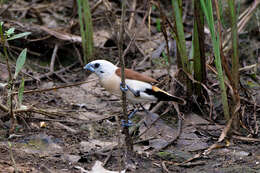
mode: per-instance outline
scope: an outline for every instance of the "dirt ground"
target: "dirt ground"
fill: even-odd
[[[241,108],[239,109],[241,129],[227,135],[225,141],[217,142],[223,130],[227,125],[223,115],[219,85],[216,75],[213,70],[214,66],[211,43],[207,32],[205,43],[207,54],[207,76],[205,102],[197,102],[196,96],[186,97],[186,87],[177,80],[176,42],[169,36],[169,47],[173,65],[167,70],[168,65],[165,59],[166,45],[163,33],[158,30],[159,11],[150,7],[148,1],[129,1],[128,7],[137,13],[132,17],[128,10],[126,24],[130,29],[125,32],[124,50],[129,45],[135,32],[135,39],[125,56],[126,66],[154,78],[159,81],[159,87],[186,99],[187,104],[178,106],[168,102],[143,105],[150,112],[142,111],[138,112],[132,120],[134,125],[129,127],[134,143],[134,151],[130,156],[125,155],[124,136],[121,124],[122,110],[120,98],[112,95],[100,86],[97,76],[83,70],[81,39],[77,14],[76,1],[71,0],[61,1],[26,1],[20,0],[15,3],[10,2],[1,2],[0,13],[0,21],[4,21],[4,29],[14,27],[16,32],[23,32],[30,31],[31,35],[20,40],[8,41],[8,52],[11,56],[10,60],[11,72],[15,72],[15,57],[19,55],[21,48],[29,48],[26,63],[15,83],[14,91],[17,91],[22,78],[25,77],[25,90],[22,105],[27,111],[22,110],[15,112],[18,122],[13,133],[9,133],[12,124],[9,113],[0,108],[0,172],[7,173],[19,172],[52,173],[115,173],[120,169],[127,172],[140,173],[167,173],[171,172],[190,173],[260,173],[259,125],[260,95],[260,47],[259,6],[239,37],[240,63],[240,90]],[[104,1],[92,0],[90,4],[93,19],[94,35],[95,59],[105,59],[118,64],[117,34],[116,29],[121,11],[119,1]],[[187,49],[191,48],[191,37],[193,21],[192,7],[190,1],[183,0],[183,9]],[[0,70],[0,104],[7,105],[7,88],[2,86],[8,82],[8,69],[4,58],[1,43]],[[161,1],[162,8],[166,13],[172,10],[168,1]],[[241,1],[241,12],[251,7],[250,2]],[[128,103],[128,113],[134,108]],[[17,103],[17,94],[12,102]],[[148,15],[152,25],[148,25]],[[229,102],[232,98],[229,89]],[[172,34],[167,26],[168,35]],[[54,59],[54,67],[50,65]],[[137,2],[136,8],[133,2]]]
[[[25,95],[26,102],[30,103],[34,102],[36,107],[55,112],[55,115],[49,115],[45,116],[35,113],[31,115],[21,114],[20,126],[16,130],[14,134],[5,139],[2,129],[2,137],[0,145],[0,164],[1,172],[12,172],[16,169],[20,172],[82,172],[82,169],[87,170],[91,170],[96,161],[106,162],[105,169],[117,171],[119,158],[122,158],[122,150],[117,149],[118,140],[117,125],[115,118],[121,112],[120,100],[106,92],[99,84],[95,75],[90,75],[85,81],[90,81],[80,86],[65,88],[43,93]],[[259,144],[256,142],[243,142],[233,139],[220,146],[208,154],[203,154],[206,149],[216,141],[224,126],[208,121],[193,113],[185,114],[180,137],[165,149],[160,149],[177,135],[178,127],[178,119],[176,113],[171,113],[155,123],[144,135],[137,139],[134,149],[136,153],[133,160],[136,169],[128,172],[163,172],[167,171],[172,172],[260,172],[260,155]],[[140,125],[140,133],[150,126],[156,115],[145,115],[144,113],[137,116],[144,119],[145,123]],[[53,82],[45,82],[41,84],[42,87],[46,86],[50,87],[57,84]],[[84,78],[82,72],[77,75]],[[191,162],[187,161],[192,158]]]

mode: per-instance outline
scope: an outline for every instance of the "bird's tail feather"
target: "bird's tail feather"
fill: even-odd
[[[186,101],[183,99],[179,97],[175,96],[174,96],[159,88],[155,86],[153,86],[152,89],[146,89],[145,93],[146,91],[146,93],[154,96],[160,101],[173,101],[183,105],[186,104]]]

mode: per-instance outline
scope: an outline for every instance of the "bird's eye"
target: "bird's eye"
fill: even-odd
[[[101,65],[99,63],[95,63],[94,66],[94,68],[97,68]]]

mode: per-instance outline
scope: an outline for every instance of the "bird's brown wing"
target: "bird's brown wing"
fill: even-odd
[[[158,82],[158,81],[148,76],[142,74],[138,72],[134,71],[130,69],[125,68],[125,77],[126,79],[130,79],[137,80],[150,83],[155,82],[155,83]],[[120,77],[121,77],[121,70],[122,69],[118,68],[115,73]]]

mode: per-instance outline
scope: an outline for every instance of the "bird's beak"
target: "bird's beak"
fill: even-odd
[[[92,72],[95,72],[95,70],[92,64],[90,63],[87,64],[83,67],[85,68],[83,69],[88,70]]]

